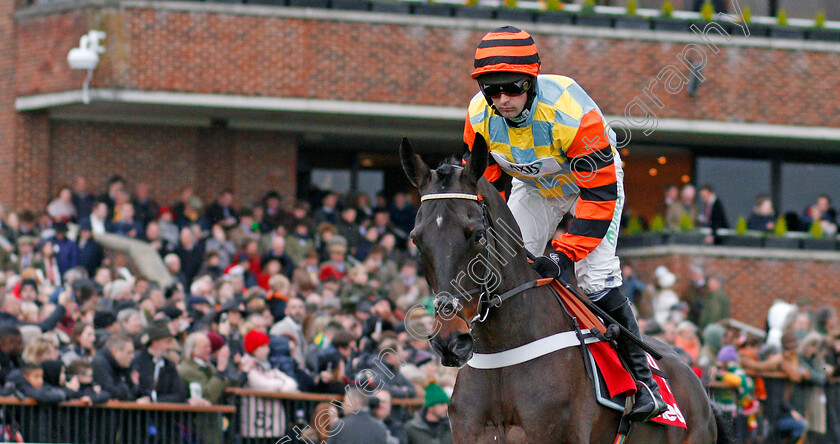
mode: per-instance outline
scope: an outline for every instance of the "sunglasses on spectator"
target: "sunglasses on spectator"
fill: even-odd
[[[531,79],[527,78],[523,78],[523,79],[513,82],[501,84],[480,84],[480,88],[485,95],[489,97],[494,97],[499,96],[502,92],[509,96],[517,96],[523,94],[531,88]]]

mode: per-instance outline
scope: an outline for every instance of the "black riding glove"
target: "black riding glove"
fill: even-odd
[[[572,268],[575,263],[564,254],[555,250],[547,255],[536,258],[533,263],[533,267],[542,278],[552,278],[556,279],[561,277],[565,270]]]

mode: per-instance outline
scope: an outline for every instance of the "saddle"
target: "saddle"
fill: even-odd
[[[593,382],[596,400],[605,407],[626,413],[629,409],[636,391],[636,382],[610,341],[616,333],[615,328],[609,328],[574,295],[559,282],[555,280],[551,285],[578,330],[588,330],[601,340],[589,343],[584,348],[584,362],[589,377]],[[661,424],[687,428],[684,417],[678,406],[665,374],[649,354],[648,361],[655,379],[660,389],[660,394],[668,406],[668,410],[651,420]]]

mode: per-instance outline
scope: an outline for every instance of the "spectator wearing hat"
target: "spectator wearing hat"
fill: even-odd
[[[424,406],[406,426],[407,444],[437,444],[452,443],[452,434],[447,414],[448,410],[449,396],[439,385],[433,383],[426,387]]]
[[[204,207],[202,200],[197,196],[192,195],[186,200],[181,213],[177,217],[175,222],[181,229],[195,225],[198,225],[202,231],[209,231],[210,227],[210,224],[207,218],[203,215],[202,211]]]
[[[730,344],[721,348],[717,357],[717,365],[712,373],[712,377],[716,384],[710,384],[710,396],[713,406],[719,411],[737,420],[732,431],[737,435],[735,442],[744,442],[745,424],[739,424],[743,419],[742,415],[746,409],[755,409],[754,390],[754,382],[745,372],[740,365],[736,348]]]
[[[138,384],[141,396],[148,397],[152,402],[168,402],[181,403],[187,401],[187,390],[180,377],[175,363],[168,359],[169,352],[179,347],[165,319],[158,319],[149,324],[145,334],[148,344],[145,349],[138,352],[132,363],[132,369],[139,373],[139,380]],[[209,403],[191,399],[190,405],[209,405]]]
[[[355,444],[359,443],[374,444],[389,444],[389,432],[383,422],[372,415],[370,407],[370,398],[358,388],[354,386],[350,386],[347,391],[347,404],[355,408],[351,414],[346,414],[334,428],[328,441],[329,444]]]
[[[268,358],[270,351],[269,345],[270,341],[269,336],[262,332],[256,330],[252,330],[245,335],[244,342],[244,347],[246,352],[252,359],[252,364],[240,364],[242,372],[247,372],[248,376],[247,387],[256,390],[275,392],[293,393],[298,391],[298,384],[293,378],[279,370],[271,368]]]
[[[170,207],[164,206],[161,207],[155,220],[159,227],[161,239],[168,243],[168,245],[173,246],[178,243],[180,230],[175,222],[176,217],[174,212]]]
[[[326,248],[328,255],[328,259],[319,266],[323,271],[324,267],[331,266],[343,278],[349,271],[353,264],[348,260],[347,251],[347,242],[345,238],[336,234],[330,238]]]
[[[305,305],[303,300],[297,297],[289,298],[284,312],[285,316],[282,320],[276,323],[271,327],[270,332],[271,336],[280,336],[284,334],[289,334],[296,338],[296,346],[292,356],[301,366],[305,364],[304,358],[307,351],[305,346],[306,342],[302,325],[305,314]]]
[[[663,325],[670,320],[670,311],[671,307],[680,302],[679,297],[672,288],[678,278],[665,266],[658,266],[655,270],[655,275],[657,283],[657,290],[652,301],[653,315],[657,323]]]

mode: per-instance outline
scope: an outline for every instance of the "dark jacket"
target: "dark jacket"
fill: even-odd
[[[387,444],[388,431],[384,424],[379,420],[372,416],[369,410],[365,408],[356,413],[349,413],[342,418],[343,424],[339,423],[342,427],[338,433],[328,439],[328,444]]]
[[[423,407],[406,426],[407,444],[451,444],[453,440],[449,420],[447,417],[436,423],[430,423],[425,418],[427,408]]]
[[[79,252],[78,257],[78,264],[88,271],[89,276],[94,276],[97,270],[101,265],[105,257],[103,247],[91,238],[83,244],[80,242],[76,244]]]
[[[36,324],[32,323],[27,323],[20,321],[17,317],[5,312],[0,312],[0,324],[11,325],[18,327],[22,325],[36,325],[44,332],[54,329],[63,318],[66,313],[65,306],[57,304],[56,308],[48,318]]]
[[[131,368],[121,368],[108,348],[101,350],[98,354],[94,356],[91,362],[93,369],[93,381],[111,394],[114,399],[126,401],[134,401],[141,396],[138,388],[131,379]]]
[[[710,209],[708,205],[704,205],[703,210],[706,217],[705,224],[708,227],[712,229],[713,234],[716,234],[717,230],[723,228],[730,228],[726,217],[723,205],[717,196],[712,203]]]
[[[214,225],[224,220],[228,217],[232,217],[238,221],[238,213],[231,207],[226,208],[221,205],[217,201],[210,205],[207,209],[205,215],[211,225]]]
[[[52,404],[62,402],[66,399],[64,391],[59,388],[49,386],[47,383],[42,388],[38,389],[34,388],[24,376],[21,371],[18,369],[10,373],[6,383],[13,383],[18,391],[23,397],[34,399],[40,403],[50,403]]]
[[[12,357],[0,351],[0,385],[4,385],[7,380],[9,374],[13,371],[23,366],[23,362],[21,356]]]
[[[51,240],[57,250],[55,254],[60,273],[63,275],[67,271],[79,265],[79,251],[75,242],[65,237],[66,238],[60,240],[54,237]]]
[[[132,369],[139,371],[139,384],[140,396],[149,396],[156,402],[184,403],[187,399],[187,390],[178,372],[176,364],[163,357],[163,364],[158,373],[157,382],[154,378],[155,370],[155,364],[153,356],[144,349],[136,354],[132,364]],[[156,391],[156,398],[152,397],[152,391]]]

